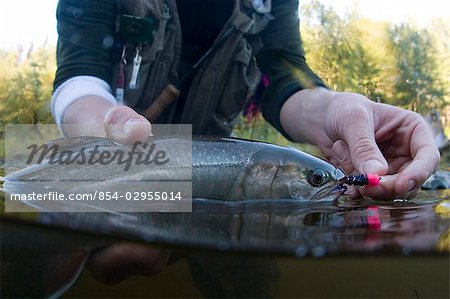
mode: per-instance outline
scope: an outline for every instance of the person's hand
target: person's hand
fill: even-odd
[[[63,117],[63,129],[67,136],[92,136],[107,137],[121,144],[127,144],[147,139],[151,134],[151,124],[145,117],[137,113],[131,108],[127,106],[114,106],[109,102],[99,97],[91,96],[79,99],[67,108]]]
[[[147,276],[156,274],[163,270],[169,262],[172,252],[171,250],[140,244],[124,242],[119,242],[91,253],[87,262],[87,267],[95,278],[102,282],[110,284],[116,284],[131,276],[138,275],[142,275]]]
[[[307,141],[317,145],[329,161],[349,173],[375,173],[382,176],[381,184],[376,187],[356,188],[361,194],[377,199],[387,200],[399,197],[413,197],[427,178],[437,169],[440,157],[439,152],[435,146],[430,129],[421,116],[413,112],[390,105],[375,103],[360,95],[352,93],[331,92],[322,88],[318,88],[310,90],[303,90],[293,95],[284,105],[281,112],[281,119],[283,127],[287,133],[298,140]],[[356,196],[354,188],[352,196]]]
[[[68,107],[63,118],[64,123],[63,128],[66,134],[70,136],[80,136],[84,135],[107,137],[121,144],[128,144],[147,139],[151,134],[151,124],[143,116],[126,106],[114,106],[107,101],[97,97],[86,97],[78,100]],[[87,262],[87,266],[95,278],[100,281],[112,284],[117,283],[133,275],[151,275],[160,272],[167,264],[171,255],[171,250],[139,244],[121,242],[92,252]]]

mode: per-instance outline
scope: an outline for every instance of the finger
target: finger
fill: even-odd
[[[168,263],[170,256],[169,250],[138,244],[128,243],[123,242],[114,244],[91,254],[87,263],[88,268],[96,279],[102,282],[110,284],[115,284],[123,280],[132,275],[152,275],[160,272]]]
[[[362,198],[362,194],[360,193],[358,189],[360,189],[353,186],[349,186],[346,192],[345,193],[349,198],[354,199],[358,199]]]
[[[332,155],[330,161],[332,163],[337,167],[344,170],[347,174],[351,173],[355,170],[354,169],[351,159],[350,154],[348,147],[344,141],[340,140],[338,140],[333,144],[331,149]]]
[[[378,146],[382,153],[383,153],[384,157],[390,157],[407,156],[411,156],[409,146],[405,147],[401,144],[393,141],[393,142],[389,144],[383,143],[378,143]],[[407,140],[406,143],[409,143],[409,140]]]
[[[394,184],[398,176],[397,174],[395,175],[386,175],[381,177],[380,184],[374,187],[370,186],[363,187],[359,188],[359,192],[363,195],[371,198],[377,200],[381,200],[386,201],[395,199],[399,197],[404,197],[399,194],[395,191]]]
[[[433,136],[429,127],[421,116],[411,112],[407,117],[409,126],[408,129],[410,132],[410,145],[411,155],[413,159],[410,165],[401,171],[398,179],[394,185],[398,193],[410,193],[414,190],[417,190],[429,176],[435,172],[439,165],[440,155],[438,150],[434,144]]]
[[[388,174],[395,174],[401,171],[407,167],[412,161],[411,157],[407,156],[401,156],[403,157],[398,157],[390,159],[388,159],[389,167]]]
[[[344,128],[344,136],[350,152],[352,162],[357,171],[363,173],[376,173],[380,175],[386,174],[388,170],[388,166],[387,162],[380,151],[375,141],[374,133],[373,118],[370,116],[368,111],[361,107],[357,107],[352,110],[351,116],[352,120],[352,125],[346,126]]]
[[[126,106],[116,106],[111,109],[105,117],[105,128],[107,136],[117,142],[123,144],[127,144],[144,140],[151,136],[151,124],[147,119],[130,108]]]
[[[398,178],[395,183],[395,189],[397,193],[402,194],[410,193],[414,191],[419,189],[426,179],[434,173],[438,167],[440,158],[439,151],[433,146],[426,146],[418,150],[414,158],[410,164],[400,172]]]

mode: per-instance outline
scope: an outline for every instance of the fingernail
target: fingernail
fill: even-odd
[[[413,180],[408,180],[406,184],[407,190],[409,191],[407,191],[408,193],[414,190],[416,186],[416,182]]]
[[[130,131],[136,127],[138,125],[142,124],[143,122],[142,120],[136,119],[131,119],[124,123],[122,130],[126,135],[128,135]]]
[[[381,170],[383,170],[385,167],[380,161],[376,160],[369,160],[371,161],[364,162],[362,167],[364,172],[367,173],[376,173]]]

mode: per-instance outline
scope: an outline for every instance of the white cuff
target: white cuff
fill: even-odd
[[[108,83],[96,77],[90,76],[76,76],[66,81],[62,84],[54,91],[51,102],[51,110],[56,123],[61,126],[65,111],[69,106],[82,97],[89,96],[97,96],[101,97],[117,106],[117,102],[112,94],[111,89]]]

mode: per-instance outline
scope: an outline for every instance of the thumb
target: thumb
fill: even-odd
[[[151,124],[146,118],[139,114],[129,107],[125,106],[115,106],[106,114],[104,122],[106,135],[113,140],[122,144],[129,144],[137,141],[141,141],[146,139],[152,135]]]
[[[368,117],[363,117],[355,118],[352,126],[348,126],[344,133],[345,140],[348,145],[352,162],[355,169],[361,173],[375,173],[381,175],[387,174],[388,170],[388,164],[386,160],[379,149],[374,137],[374,128],[372,118]]]

